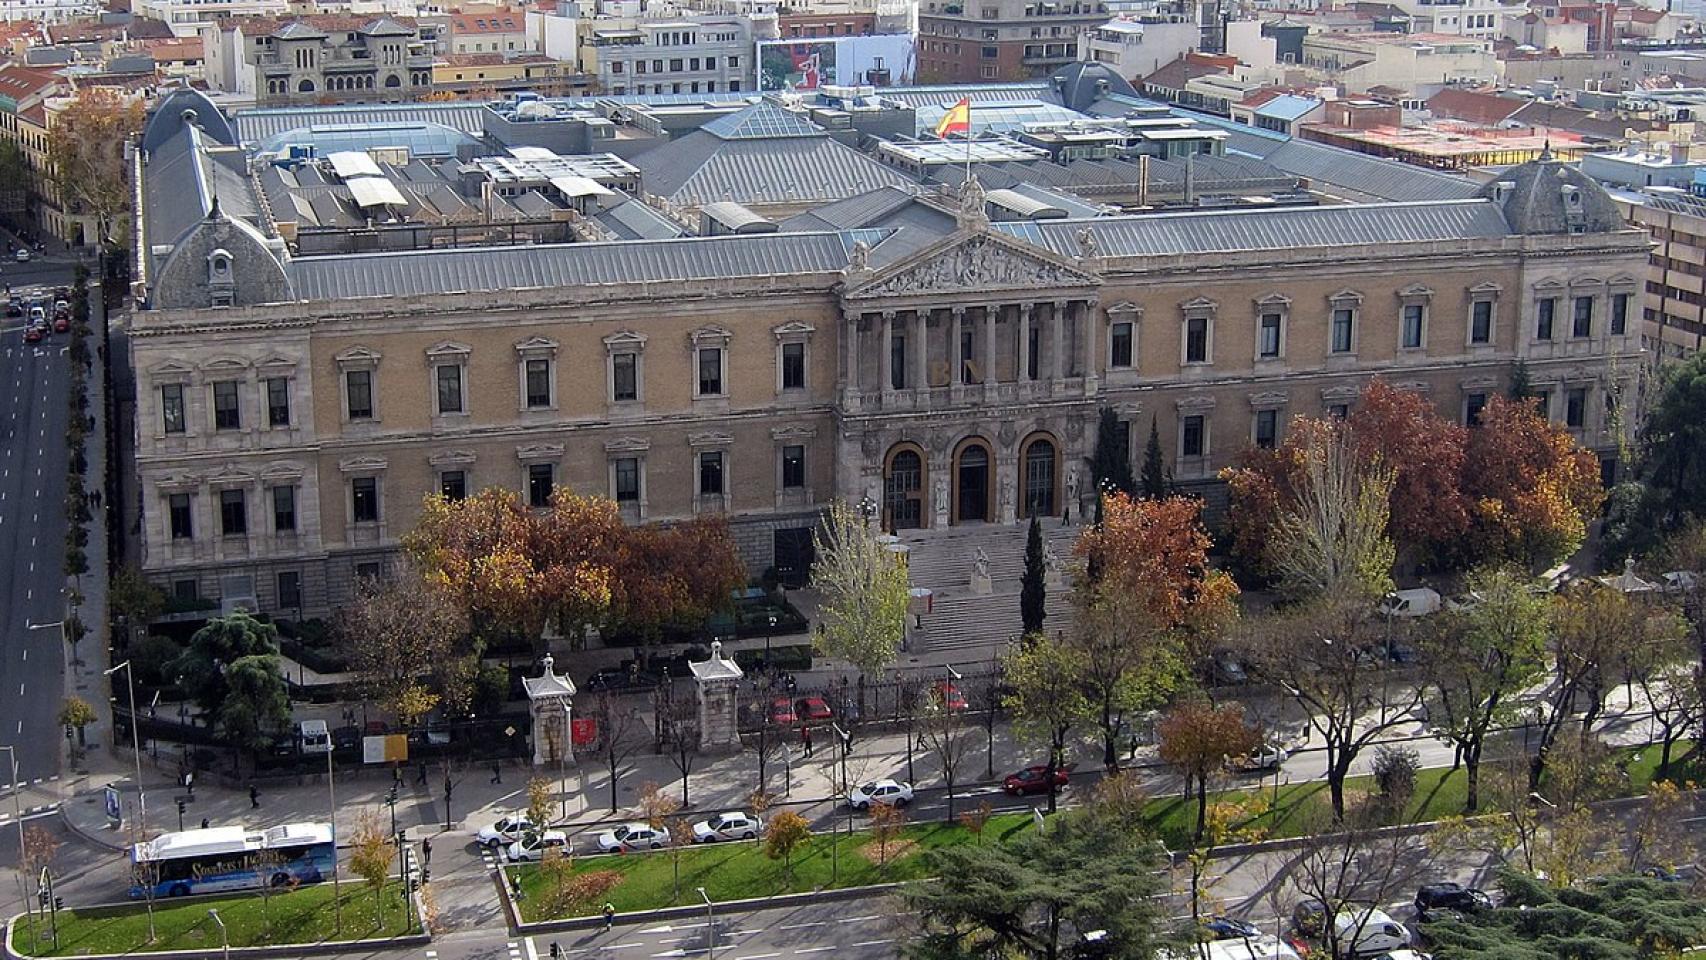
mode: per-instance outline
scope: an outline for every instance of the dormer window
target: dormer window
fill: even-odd
[[[1561,188],[1564,201],[1567,207],[1573,210],[1581,208],[1581,192],[1579,188],[1573,185],[1566,185]]]
[[[209,269],[209,283],[227,283],[231,282],[231,274],[232,256],[223,249],[217,249],[210,254],[208,259]]]
[[[1493,197],[1495,202],[1502,205],[1507,201],[1515,189],[1515,183],[1510,181],[1499,181],[1494,184],[1494,192]]]

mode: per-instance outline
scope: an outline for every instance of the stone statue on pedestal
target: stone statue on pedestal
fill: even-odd
[[[976,551],[972,574],[970,580],[970,586],[973,593],[978,594],[989,594],[992,590],[992,583],[989,566],[990,562],[986,552],[980,545]]]

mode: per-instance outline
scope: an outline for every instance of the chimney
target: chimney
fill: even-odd
[[[1688,164],[1690,160],[1690,143],[1681,140],[1670,143],[1670,163],[1678,165]]]

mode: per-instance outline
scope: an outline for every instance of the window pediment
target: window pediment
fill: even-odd
[[[690,345],[695,348],[708,347],[726,347],[733,335],[731,331],[720,326],[710,325],[695,330],[689,336]]]
[[[155,481],[155,487],[165,490],[179,491],[198,488],[202,478],[192,474],[182,473],[167,474]]]
[[[1176,400],[1175,405],[1178,410],[1184,412],[1197,412],[1211,410],[1216,407],[1216,400],[1213,396],[1203,395],[1189,395]]]
[[[1142,306],[1126,299],[1106,308],[1106,313],[1111,317],[1123,320],[1137,317],[1142,314]]]
[[[693,447],[724,446],[732,445],[734,441],[731,434],[719,431],[705,431],[690,434],[688,438],[689,445]]]
[[[1254,299],[1257,308],[1271,311],[1276,310],[1288,310],[1292,303],[1291,298],[1276,293]]]
[[[604,447],[605,451],[610,454],[641,453],[649,451],[651,444],[648,439],[630,436],[616,438],[605,442]]]
[[[1364,299],[1363,293],[1347,288],[1330,295],[1327,299],[1334,307],[1354,307],[1360,305]]]
[[[209,359],[201,364],[201,368],[204,372],[213,373],[230,373],[248,369],[250,365],[249,361],[243,358],[231,356],[222,356]]]
[[[628,330],[624,330],[617,333],[605,336],[602,341],[609,353],[634,352],[642,352],[649,338],[643,334]]]
[[[1340,385],[1321,389],[1321,395],[1323,402],[1344,402],[1353,401],[1359,398],[1362,392],[1362,387],[1358,385]]]
[[[380,362],[382,355],[377,351],[364,346],[355,346],[339,353],[334,358],[337,363],[344,366],[374,366]]]
[[[524,462],[561,459],[564,451],[564,445],[560,443],[535,443],[523,445],[517,448],[517,456],[520,461]]]
[[[530,355],[555,355],[560,347],[557,341],[543,337],[531,337],[515,343],[514,348],[518,354],[525,356]]]
[[[441,341],[426,351],[427,358],[458,361],[465,361],[472,351],[470,346],[454,341]]]
[[[266,371],[286,371],[295,369],[298,364],[297,359],[276,355],[259,361],[255,366]]]
[[[818,432],[816,428],[797,425],[773,428],[771,432],[773,440],[779,442],[803,441],[815,438]]]
[[[1421,284],[1410,284],[1397,291],[1397,296],[1403,300],[1415,300],[1431,298],[1434,294],[1433,289]]]
[[[1490,377],[1477,377],[1462,381],[1461,388],[1463,392],[1479,392],[1492,390],[1498,385],[1498,381]]]
[[[149,368],[148,373],[155,379],[187,378],[195,372],[194,367],[181,361],[173,359],[164,361]]]
[[[1204,297],[1197,297],[1179,304],[1181,309],[1187,317],[1204,316],[1215,313],[1219,307],[1217,302]]]
[[[772,328],[772,332],[778,341],[805,339],[809,338],[815,331],[815,327],[799,321],[792,321]]]
[[[256,476],[250,472],[229,467],[224,467],[206,476],[206,482],[212,486],[227,487],[248,485],[254,482]]]
[[[1251,394],[1249,398],[1250,405],[1254,408],[1273,408],[1289,404],[1289,394],[1282,392],[1270,391]]]
[[[473,464],[476,459],[476,455],[473,451],[463,450],[447,450],[433,453],[429,457],[429,465],[436,467],[451,466],[461,466]]]
[[[1496,295],[1502,291],[1502,285],[1490,280],[1481,282],[1469,287],[1470,294],[1492,294]]]
[[[1553,278],[1548,278],[1534,284],[1534,290],[1544,292],[1553,292],[1562,290],[1567,286],[1562,282]]]
[[[344,473],[372,473],[388,469],[388,461],[385,457],[365,456],[358,456],[339,460],[339,470]]]
[[[276,484],[281,482],[300,481],[304,475],[304,469],[297,463],[275,463],[268,465],[261,470],[260,477],[263,482]]]

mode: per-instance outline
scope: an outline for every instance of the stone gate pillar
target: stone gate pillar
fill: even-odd
[[[530,704],[531,732],[533,749],[532,764],[538,766],[574,762],[571,719],[573,697],[577,690],[569,677],[553,672],[554,659],[548,652],[542,659],[543,671],[540,677],[522,679]]]
[[[698,689],[700,748],[703,752],[734,752],[740,749],[736,708],[737,692],[744,671],[731,659],[723,658],[721,641],[711,643],[711,654],[708,660],[690,664]]]

